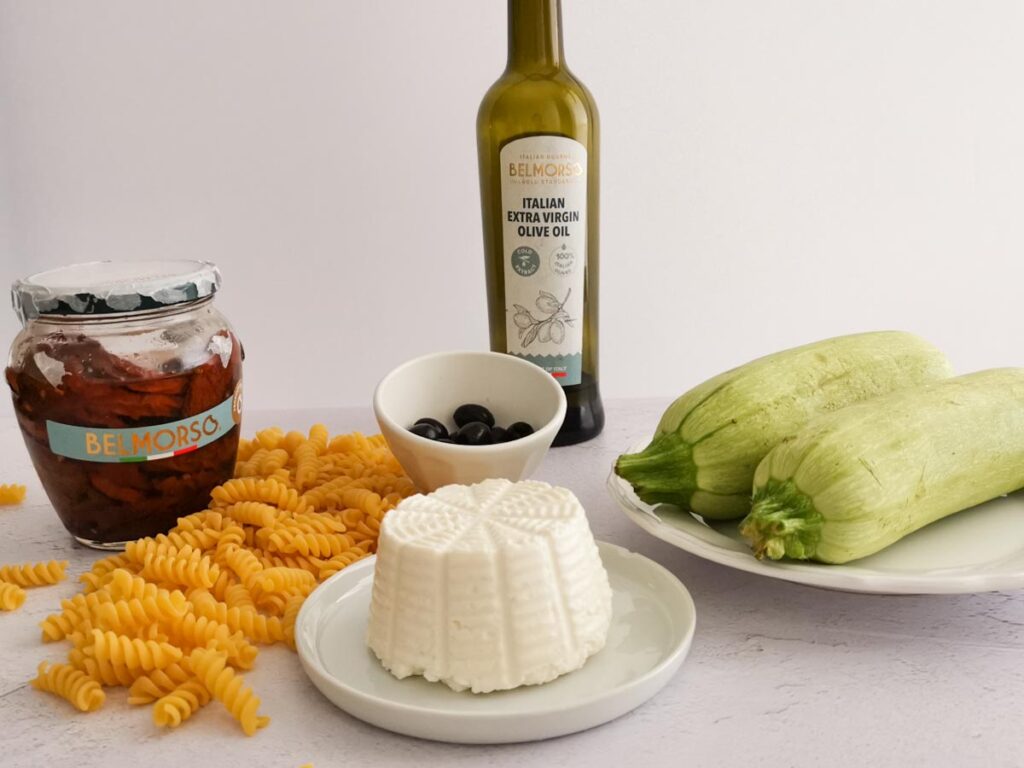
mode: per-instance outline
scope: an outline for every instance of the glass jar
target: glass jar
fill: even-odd
[[[206,507],[211,489],[233,476],[240,428],[242,348],[229,323],[212,304],[221,279],[214,264],[195,261],[145,261],[128,263],[98,262],[75,265],[33,275],[12,285],[13,302],[24,328],[12,344],[6,375],[24,441],[46,493],[65,527],[79,542],[95,548],[116,549],[132,539],[164,532],[174,526],[177,518]]]

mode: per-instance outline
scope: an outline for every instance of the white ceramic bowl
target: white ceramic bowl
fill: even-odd
[[[559,383],[546,371],[524,360],[502,353],[457,351],[431,354],[404,363],[382,379],[375,391],[373,405],[378,424],[392,451],[410,477],[422,491],[429,492],[448,484],[470,484],[497,477],[515,481],[529,476],[540,463],[560,428],[566,412],[566,398]],[[453,428],[452,412],[463,403],[483,404],[494,414],[497,426],[505,426],[518,421],[528,422],[535,428],[535,433],[517,440],[494,445],[474,446],[441,443],[418,436],[407,430],[420,418],[431,417]]]

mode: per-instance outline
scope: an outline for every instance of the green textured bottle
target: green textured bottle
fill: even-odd
[[[593,98],[564,64],[560,0],[508,0],[508,61],[504,73],[485,94],[478,113],[477,128],[491,349],[525,358],[551,372],[564,387],[569,409],[554,445],[576,444],[596,436],[603,428],[604,414],[598,386],[598,278],[599,132],[597,110]]]

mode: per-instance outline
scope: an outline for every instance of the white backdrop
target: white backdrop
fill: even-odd
[[[473,119],[480,97],[505,64],[505,9],[502,0],[293,0],[286,2],[183,0],[0,0],[0,282],[59,263],[102,258],[196,257],[218,262],[226,280],[220,303],[247,345],[247,404],[259,408],[367,404],[376,379],[403,359],[432,350],[487,345]],[[603,117],[602,383],[606,397],[673,395],[714,372],[775,349],[830,335],[877,327],[914,329],[947,350],[960,370],[1023,362],[1019,300],[1024,242],[1024,5],[1014,0],[564,0],[566,58],[595,94]],[[0,335],[6,343],[17,330],[13,313],[0,310]]]

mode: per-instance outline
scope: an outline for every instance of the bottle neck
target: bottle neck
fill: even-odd
[[[522,72],[535,72],[556,70],[564,66],[564,58],[561,29],[561,0],[508,0],[508,58],[507,69]]]

